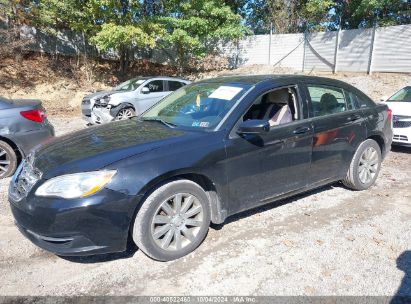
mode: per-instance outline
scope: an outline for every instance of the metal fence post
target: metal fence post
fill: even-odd
[[[269,42],[268,57],[268,65],[271,65],[271,53],[272,39],[272,35],[273,29],[272,22],[270,22],[270,27]]]
[[[303,36],[304,41],[303,46],[303,55],[302,68],[302,72],[304,72],[305,68],[306,51],[307,37],[306,31],[304,31]]]
[[[339,48],[339,44],[341,28],[340,26],[337,32],[335,48],[334,55],[334,62],[333,73],[335,74],[337,71],[338,58]]]
[[[370,48],[369,59],[367,72],[370,76],[372,73],[372,63],[374,51],[375,38],[376,30],[376,22],[374,22],[374,24],[371,37],[371,43]]]

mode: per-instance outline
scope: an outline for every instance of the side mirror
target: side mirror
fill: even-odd
[[[144,86],[141,90],[141,93],[144,94],[149,94],[150,92],[149,88],[145,87]]]
[[[259,134],[269,132],[270,128],[269,122],[265,120],[249,120],[242,122],[239,126],[237,132],[237,134]]]
[[[388,96],[385,96],[381,97],[380,101],[386,101],[388,98]]]

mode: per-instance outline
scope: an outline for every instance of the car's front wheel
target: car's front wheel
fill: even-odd
[[[345,186],[354,190],[365,190],[372,186],[375,182],[378,176],[381,166],[382,159],[381,155],[381,151],[380,147],[377,142],[371,139],[368,139],[360,144],[354,155],[349,168],[346,178],[342,181]]]
[[[136,114],[134,110],[135,109],[128,107],[130,108],[124,108],[122,109],[117,113],[116,120],[126,120],[131,118],[137,115]]]
[[[137,246],[147,255],[154,259],[162,261],[168,261],[177,259],[188,254],[198,247],[204,239],[208,231],[210,220],[210,209],[207,195],[199,185],[189,180],[180,179],[166,183],[159,187],[147,197],[137,214],[135,220],[132,233],[133,239]]]
[[[3,178],[8,177],[12,175],[16,169],[17,165],[17,157],[16,153],[12,147],[8,144],[6,142],[0,141],[0,179]]]

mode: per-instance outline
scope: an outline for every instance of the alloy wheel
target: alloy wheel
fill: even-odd
[[[131,118],[134,117],[134,114],[132,110],[128,108],[120,110],[118,114],[117,115],[117,120],[126,120]]]
[[[6,150],[0,147],[0,177],[2,177],[8,172],[11,162],[10,157]]]
[[[379,165],[379,160],[378,153],[374,147],[369,147],[364,150],[364,151],[361,156],[359,162],[358,170],[358,174],[360,181],[364,184],[370,183],[374,178],[378,171]]]
[[[157,245],[164,250],[171,251],[178,251],[195,241],[204,223],[204,210],[199,200],[194,195],[186,193],[181,193],[174,195],[162,203],[154,214],[151,226],[151,235]]]

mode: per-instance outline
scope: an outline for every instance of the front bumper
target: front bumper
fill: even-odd
[[[102,124],[110,122],[114,120],[116,118],[111,115],[110,109],[103,107],[94,107],[91,113],[91,119],[94,123],[95,124]]]
[[[398,145],[411,146],[411,127],[407,127],[409,128],[394,128],[393,131],[393,143],[394,145]]]
[[[91,114],[89,115],[82,115],[83,120],[85,120],[87,124],[88,125],[92,125],[97,123],[92,119]]]
[[[13,201],[9,195],[10,206],[18,228],[27,238],[42,249],[64,256],[81,256],[124,251],[127,246],[129,231],[135,209],[138,203],[138,199],[109,189],[104,189],[95,195],[85,198],[68,200],[60,198],[53,198],[37,197],[32,194],[18,202]]]

